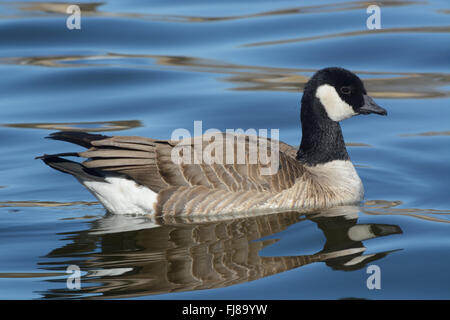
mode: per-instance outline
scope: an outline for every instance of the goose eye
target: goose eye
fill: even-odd
[[[340,92],[347,95],[351,94],[351,88],[349,87],[341,87],[340,91],[342,91]]]

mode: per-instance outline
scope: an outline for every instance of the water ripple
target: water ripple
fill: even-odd
[[[273,16],[301,14],[328,13],[365,9],[373,3],[369,1],[352,1],[348,2],[331,3],[309,6],[292,7],[273,10],[237,15],[205,16],[193,16],[166,14],[153,14],[125,12],[109,12],[100,10],[101,6],[105,5],[105,2],[80,3],[78,4],[83,15],[89,16],[106,17],[141,19],[157,21],[181,23],[202,23],[239,20]],[[24,16],[33,16],[66,15],[67,7],[73,4],[69,2],[35,2],[31,3],[14,1],[4,4],[0,4],[14,8],[15,12],[0,17],[13,18],[19,18]],[[427,3],[422,1],[401,1],[381,0],[376,3],[385,7],[396,7],[422,4]]]
[[[222,61],[184,56],[169,56],[138,54],[107,53],[107,54],[83,56],[49,56],[0,58],[0,63],[6,64],[29,65],[64,68],[77,67],[135,67],[141,69],[155,69],[154,64],[169,70],[174,67],[187,71],[200,72],[226,75],[228,76],[221,80],[237,84],[232,90],[267,91],[282,91],[297,92],[302,90],[309,77],[301,73],[312,74],[316,69],[282,68],[233,64]],[[444,73],[372,72],[361,70],[353,70],[362,76],[372,76],[364,81],[369,92],[376,98],[395,98],[402,99],[425,98],[437,98],[450,96],[450,91],[440,88],[450,85],[450,74]],[[146,64],[137,63],[136,59],[152,61]]]
[[[294,38],[290,39],[281,39],[272,41],[268,41],[258,42],[241,45],[241,47],[250,47],[269,46],[286,44],[288,43],[303,42],[320,40],[338,38],[346,38],[358,36],[368,35],[375,36],[381,34],[389,34],[393,33],[397,34],[402,33],[450,33],[450,26],[434,26],[432,27],[417,27],[395,28],[387,28],[372,30],[362,30],[329,34],[315,36]]]
[[[19,123],[1,124],[0,126],[16,128],[39,129],[51,130],[68,131],[96,132],[118,131],[141,127],[142,125],[141,121],[137,120],[121,120],[117,121],[86,122],[58,123]]]

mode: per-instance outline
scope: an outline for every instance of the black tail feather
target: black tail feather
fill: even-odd
[[[47,158],[58,157],[65,157],[70,156],[75,157],[79,157],[79,154],[76,152],[69,152],[67,153],[62,153],[54,154],[50,155],[46,154],[39,156],[35,157],[35,159],[40,159],[46,161],[43,159]]]
[[[92,141],[105,139],[110,137],[105,135],[97,134],[92,134],[83,132],[60,131],[62,132],[56,132],[51,134],[46,138],[50,139],[59,140],[68,142],[76,144],[82,146],[89,149],[92,145],[91,144]]]
[[[61,172],[71,174],[76,178],[80,180],[95,181],[104,181],[104,175],[100,171],[93,169],[84,167],[81,163],[76,162],[65,159],[58,157],[60,155],[71,155],[69,154],[59,154],[57,155],[44,155],[36,158],[43,160],[44,163],[53,168]]]

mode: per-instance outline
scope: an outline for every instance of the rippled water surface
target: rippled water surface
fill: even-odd
[[[381,9],[381,30],[369,30],[366,25],[368,1],[201,1],[197,0],[85,2],[81,4],[81,30],[68,30],[66,24],[68,3],[0,1],[0,299],[62,298],[271,299],[316,299],[367,298],[371,299],[450,298],[450,68],[450,6],[448,1],[376,1]],[[336,208],[308,215],[294,212],[219,221],[153,221],[147,217],[109,215],[90,193],[69,176],[51,169],[33,158],[41,154],[81,150],[65,143],[43,139],[56,130],[77,130],[168,139],[175,128],[193,129],[193,120],[203,120],[203,128],[280,128],[280,139],[295,146],[300,143],[299,103],[305,82],[316,70],[328,66],[341,66],[356,72],[364,81],[369,92],[389,113],[388,117],[360,116],[342,122],[347,148],[365,187],[367,200],[360,206]],[[78,265],[81,271],[81,290],[69,290],[66,285],[69,265]],[[381,289],[369,290],[366,283],[370,264],[381,268]]]

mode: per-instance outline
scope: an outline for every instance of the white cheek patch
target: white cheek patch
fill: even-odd
[[[333,86],[325,84],[318,87],[316,91],[316,96],[320,101],[324,107],[327,113],[328,117],[332,120],[337,122],[351,117],[356,114],[351,106],[341,99],[339,95]]]

